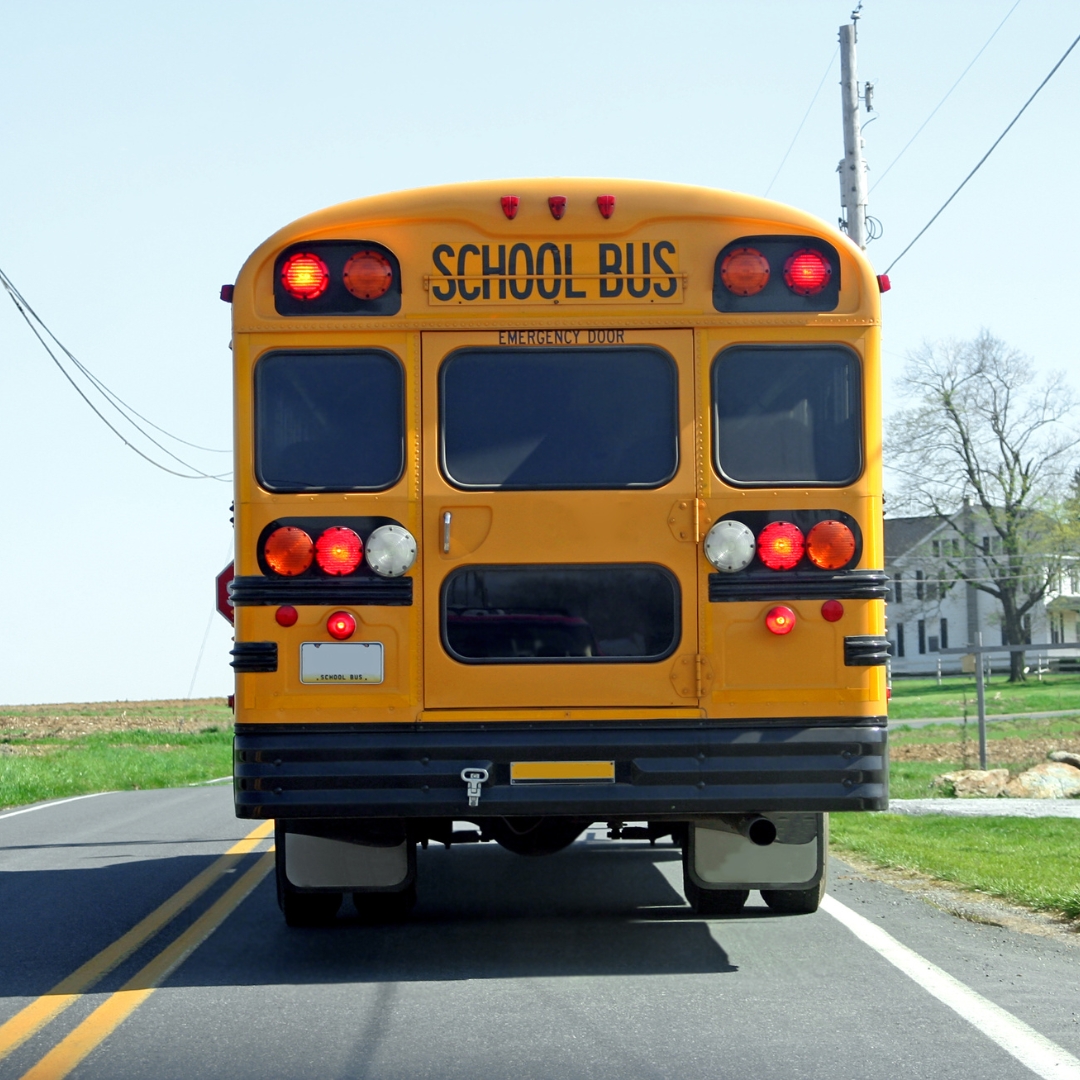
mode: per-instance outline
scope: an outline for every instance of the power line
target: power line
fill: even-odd
[[[889,165],[885,169],[870,188],[871,192],[876,188],[932,119],[978,60],[1022,0],[1016,0],[1007,14],[944,96]]]
[[[184,460],[164,446],[134,421],[128,411],[174,441],[211,452],[223,452],[197,446],[181,439],[143,417],[116,395],[68,350],[31,307],[8,276],[0,269],[0,281],[16,308],[54,363],[83,400],[106,426],[131,450],[154,466],[174,476],[192,479],[211,479],[227,482],[231,473],[210,474]],[[78,384],[50,346],[46,337],[52,340],[61,352],[120,415],[146,439],[189,472],[180,472],[161,463],[132,443],[97,407]]]
[[[833,54],[819,84],[787,150],[763,197],[767,197],[781,172],[813,107],[837,56],[839,49],[839,45]]]
[[[1059,60],[1025,103],[1013,119],[985,154],[952,194],[917,235],[889,265],[884,272],[886,276],[896,264],[914,245],[931,226],[981,167],[1008,133],[1038,94],[1049,81],[1071,52],[1080,41],[1080,35],[1077,36]]]

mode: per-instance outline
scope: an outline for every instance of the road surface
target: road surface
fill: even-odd
[[[397,1080],[652,1080],[814,1080],[1008,1080],[1038,1076],[1080,1080],[1080,947],[958,919],[888,885],[863,879],[834,861],[827,910],[801,918],[772,915],[756,895],[740,917],[697,918],[684,903],[678,851],[659,844],[583,840],[553,858],[522,859],[487,843],[419,853],[420,901],[409,923],[372,927],[344,914],[332,929],[289,930],[277,910],[268,850],[273,838],[232,817],[231,791],[225,787],[106,794],[0,817],[0,1078],[122,1080],[393,1078]]]

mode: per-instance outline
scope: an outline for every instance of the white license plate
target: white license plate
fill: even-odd
[[[301,682],[306,684],[321,683],[380,683],[384,680],[383,667],[383,645],[379,642],[349,642],[345,643],[305,642],[301,644]]]

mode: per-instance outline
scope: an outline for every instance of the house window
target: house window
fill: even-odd
[[[896,630],[896,654],[898,658],[903,658],[905,655],[904,623],[898,623]]]
[[[1032,616],[1028,614],[1023,617],[1022,628],[1023,626],[1023,644],[1032,644]]]
[[[961,554],[961,543],[959,538],[953,538],[951,542],[952,555],[958,558]]]
[[[918,620],[917,628],[918,630],[918,651],[920,655],[925,654],[927,650],[926,645],[926,633],[925,620]]]
[[[935,557],[941,557],[941,542],[936,539],[932,541],[932,555]]]
[[[940,618],[940,646],[943,650],[948,648],[948,622],[947,618]]]
[[[1064,642],[1063,625],[1063,615],[1058,613],[1052,613],[1050,620],[1051,643],[1055,644]]]
[[[926,583],[926,598],[929,600],[937,600],[940,594],[939,585],[939,579],[930,578]]]
[[[931,635],[928,640],[928,652],[935,653],[939,651],[939,639],[937,636]]]
[[[924,599],[924,575],[923,571],[919,570],[916,573],[916,598],[920,600]]]
[[[902,575],[898,573],[895,578],[895,587],[894,596],[897,603],[903,603]]]

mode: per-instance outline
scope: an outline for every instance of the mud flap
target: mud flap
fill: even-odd
[[[703,819],[689,823],[686,868],[689,880],[700,889],[726,891],[756,889],[808,890],[819,884],[824,876],[827,850],[827,815],[818,813],[788,812],[767,812],[761,815],[776,824],[776,841],[764,846],[754,844],[726,819]]]
[[[399,835],[355,833],[339,826],[279,821],[276,830],[277,867],[279,890],[294,892],[399,892],[409,887],[416,878],[415,844],[406,839],[403,827]]]

